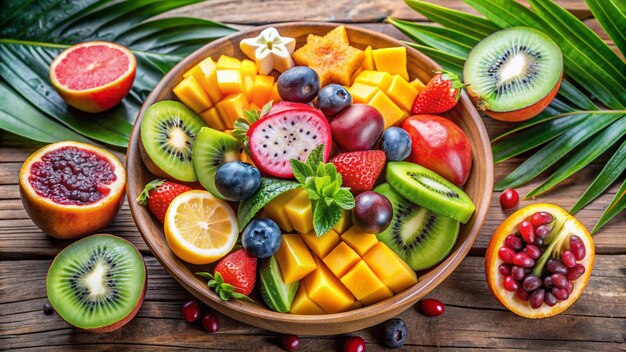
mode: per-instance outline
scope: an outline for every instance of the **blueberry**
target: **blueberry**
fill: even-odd
[[[242,234],[242,244],[244,248],[250,256],[258,258],[266,258],[270,257],[277,252],[281,244],[281,230],[275,222],[266,218],[253,219],[248,225],[247,225]]]
[[[406,323],[401,319],[395,318],[389,320],[384,323],[384,327],[385,345],[390,348],[400,348],[404,344],[406,340],[408,335],[408,331]]]
[[[320,90],[318,95],[317,106],[323,112],[326,117],[333,117],[337,115],[346,108],[352,105],[352,97],[345,87],[337,84],[329,84]]]
[[[292,102],[307,103],[313,101],[317,95],[320,87],[320,79],[317,73],[309,67],[303,66],[296,66],[287,70],[280,75],[277,82],[278,93],[283,100]]]
[[[381,140],[381,149],[385,152],[387,160],[392,161],[398,161],[403,160],[408,157],[411,152],[411,139],[408,133],[404,129],[397,127],[391,127],[384,131]]]
[[[232,201],[241,201],[251,196],[260,186],[260,173],[258,169],[248,163],[237,161],[231,161],[220,166],[215,176],[215,186],[224,199]]]

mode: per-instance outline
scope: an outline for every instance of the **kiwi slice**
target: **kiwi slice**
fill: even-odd
[[[498,112],[505,112],[517,110],[533,105],[549,95],[561,80],[563,65],[562,53],[558,45],[544,33],[529,27],[514,27],[496,32],[485,38],[472,49],[464,65],[463,78],[471,94],[479,99],[478,106],[483,109]]]
[[[142,256],[132,244],[121,238],[109,235],[93,235],[69,245],[56,256],[48,272],[46,283],[47,296],[51,304],[59,315],[70,324],[79,328],[101,332],[111,331],[122,326],[134,316],[143,302],[146,282],[146,269]]]
[[[397,254],[414,270],[422,270],[437,264],[449,254],[455,243],[459,232],[459,222],[447,217],[432,212],[411,202],[403,197],[386,182],[373,190],[387,197],[392,205],[393,211],[392,221],[389,227],[381,233],[377,234],[377,238],[386,244]]]
[[[224,199],[224,198],[218,191],[215,185],[215,175],[219,167],[226,162],[239,160],[240,143],[233,137],[223,132],[207,127],[202,127],[196,139],[192,153],[193,167],[200,183],[207,190],[215,196]]]
[[[147,108],[141,123],[141,138],[144,150],[154,164],[167,175],[177,180],[187,182],[193,182],[197,180],[192,163],[192,148],[197,135],[200,130],[205,124],[199,116],[180,102],[172,101],[161,101]]]
[[[386,177],[388,183],[397,191],[412,202],[436,213],[449,217],[462,223],[466,223],[473,214],[475,207],[471,199],[458,187],[434,172],[417,164],[409,162],[389,162],[387,166]]]

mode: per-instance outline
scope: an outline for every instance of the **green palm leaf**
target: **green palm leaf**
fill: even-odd
[[[626,54],[626,2],[614,0],[603,0],[591,1],[587,0],[586,2],[595,18],[599,21],[603,28],[611,38],[622,54]]]
[[[42,142],[51,142],[63,139],[66,134],[53,134],[57,137],[43,136],[29,121],[45,118],[55,122],[55,126],[65,125],[63,130],[75,131],[73,139],[80,135],[114,146],[126,147],[134,121],[141,104],[162,76],[184,57],[199,47],[213,40],[235,32],[232,28],[212,21],[190,18],[151,19],[155,16],[176,8],[199,2],[199,0],[177,0],[173,1],[141,0],[114,2],[107,0],[86,0],[73,2],[36,0],[24,1],[8,0],[0,5],[0,81],[15,92],[14,96],[22,106],[28,105],[31,109],[23,109],[30,114],[11,115],[11,124],[6,116],[2,120],[1,128],[12,133]],[[75,43],[91,40],[114,41],[130,48],[138,59],[137,73],[131,92],[120,105],[109,111],[98,114],[87,114],[68,107],[49,83],[48,72],[50,63],[62,50]],[[0,111],[9,111],[12,102],[0,101]]]
[[[626,209],[626,179],[616,194],[614,198],[598,221],[590,233],[594,234],[609,221],[614,217],[625,209]]]

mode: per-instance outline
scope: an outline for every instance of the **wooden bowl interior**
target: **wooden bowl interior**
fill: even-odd
[[[128,184],[127,192],[131,211],[138,228],[152,252],[176,280],[199,299],[224,314],[249,324],[274,331],[307,335],[325,335],[350,332],[376,324],[400,313],[436,287],[452,272],[465,256],[478,235],[488,209],[493,185],[493,170],[490,145],[487,133],[480,117],[465,93],[456,107],[445,115],[459,125],[468,135],[473,147],[473,167],[464,189],[476,205],[476,211],[469,222],[461,227],[458,239],[450,255],[437,266],[418,273],[419,281],[416,285],[382,302],[353,311],[335,314],[308,316],[277,313],[270,310],[261,303],[260,297],[253,297],[257,303],[234,301],[225,302],[206,287],[205,280],[193,275],[196,270],[210,270],[212,266],[195,266],[178,259],[169,248],[166,242],[162,225],[143,207],[134,202],[145,184],[155,178],[145,167],[140,157],[139,146],[139,127],[145,109],[156,102],[169,99],[177,100],[171,90],[181,80],[183,73],[208,56],[216,59],[222,54],[241,58],[245,57],[238,47],[240,39],[257,35],[264,27],[254,29],[238,33],[230,37],[221,39],[203,47],[182,61],[163,78],[146,100],[140,112],[132,134],[127,154]],[[298,47],[304,44],[309,33],[324,35],[337,24],[305,22],[274,25],[283,35],[296,38]],[[402,46],[400,42],[385,35],[355,27],[347,26],[351,44],[362,49],[370,45],[375,48]],[[416,78],[426,82],[432,77],[433,71],[440,68],[436,63],[412,48],[407,47],[408,59],[408,69],[411,79]]]

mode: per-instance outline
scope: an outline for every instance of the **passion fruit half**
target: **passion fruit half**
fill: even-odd
[[[70,141],[65,141],[48,145],[35,152],[23,163],[19,178],[21,198],[26,212],[39,228],[51,236],[62,239],[70,239],[77,238],[105,227],[112,221],[123,203],[126,177],[123,165],[113,154],[101,148],[89,144]]]
[[[574,303],[584,290],[591,274],[595,253],[592,237],[583,225],[574,217],[558,206],[546,203],[531,205],[517,211],[507,218],[494,232],[486,253],[485,264],[487,283],[494,296],[506,307],[514,313],[527,318],[545,318],[561,313]]]

